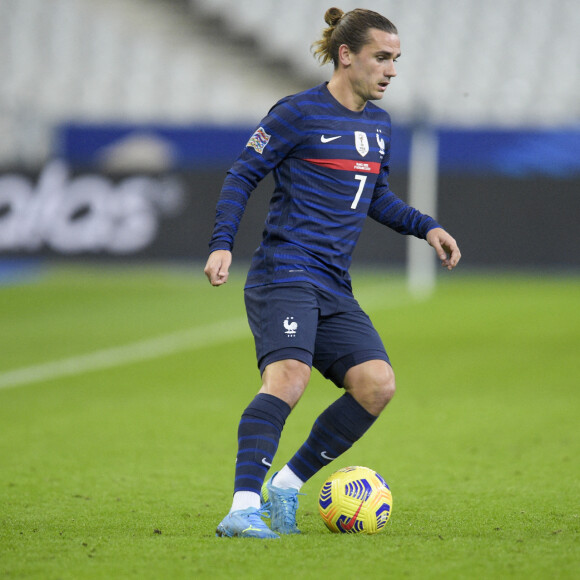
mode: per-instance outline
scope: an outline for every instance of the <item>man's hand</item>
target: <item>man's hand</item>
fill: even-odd
[[[227,282],[229,274],[229,270],[232,260],[232,253],[227,250],[216,250],[210,254],[204,270],[204,272],[212,286],[219,286],[224,284]]]
[[[434,248],[441,262],[442,266],[447,268],[448,270],[452,270],[458,263],[462,255],[454,238],[441,228],[434,228],[429,231],[426,238],[428,243]]]

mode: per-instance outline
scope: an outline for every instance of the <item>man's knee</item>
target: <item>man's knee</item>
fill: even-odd
[[[391,366],[385,362],[380,370],[375,370],[369,377],[370,388],[373,398],[374,404],[379,413],[381,412],[394,396],[396,389],[395,376]]]
[[[351,368],[347,373],[345,377],[345,390],[351,394],[367,411],[374,415],[378,416],[393,397],[395,393],[396,388],[394,371],[390,365],[384,361],[380,360],[376,360],[366,362]]]
[[[309,366],[300,361],[292,359],[288,359],[270,363],[264,370],[262,377],[263,384],[260,392],[273,395],[283,400],[290,405],[291,409],[295,406],[305,390],[310,378],[311,370]]]

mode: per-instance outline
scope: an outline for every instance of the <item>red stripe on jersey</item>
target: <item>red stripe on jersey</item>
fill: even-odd
[[[346,159],[303,159],[306,161],[318,165],[338,170],[362,172],[378,174],[380,171],[380,163],[374,162],[358,161]]]

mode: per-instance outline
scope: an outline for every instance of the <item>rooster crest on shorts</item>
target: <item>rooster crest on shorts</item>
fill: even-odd
[[[289,336],[289,337],[293,337],[296,335],[296,331],[298,327],[298,322],[294,321],[294,317],[290,316],[291,317],[286,317],[286,318],[283,323],[285,329],[285,334]]]

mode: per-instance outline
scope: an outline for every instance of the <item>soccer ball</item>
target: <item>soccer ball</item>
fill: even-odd
[[[334,473],[324,482],[319,495],[319,512],[328,529],[335,533],[362,533],[373,534],[384,528],[391,514],[392,502],[392,494],[385,480],[377,473],[371,469],[359,466],[351,466],[339,470]]]

